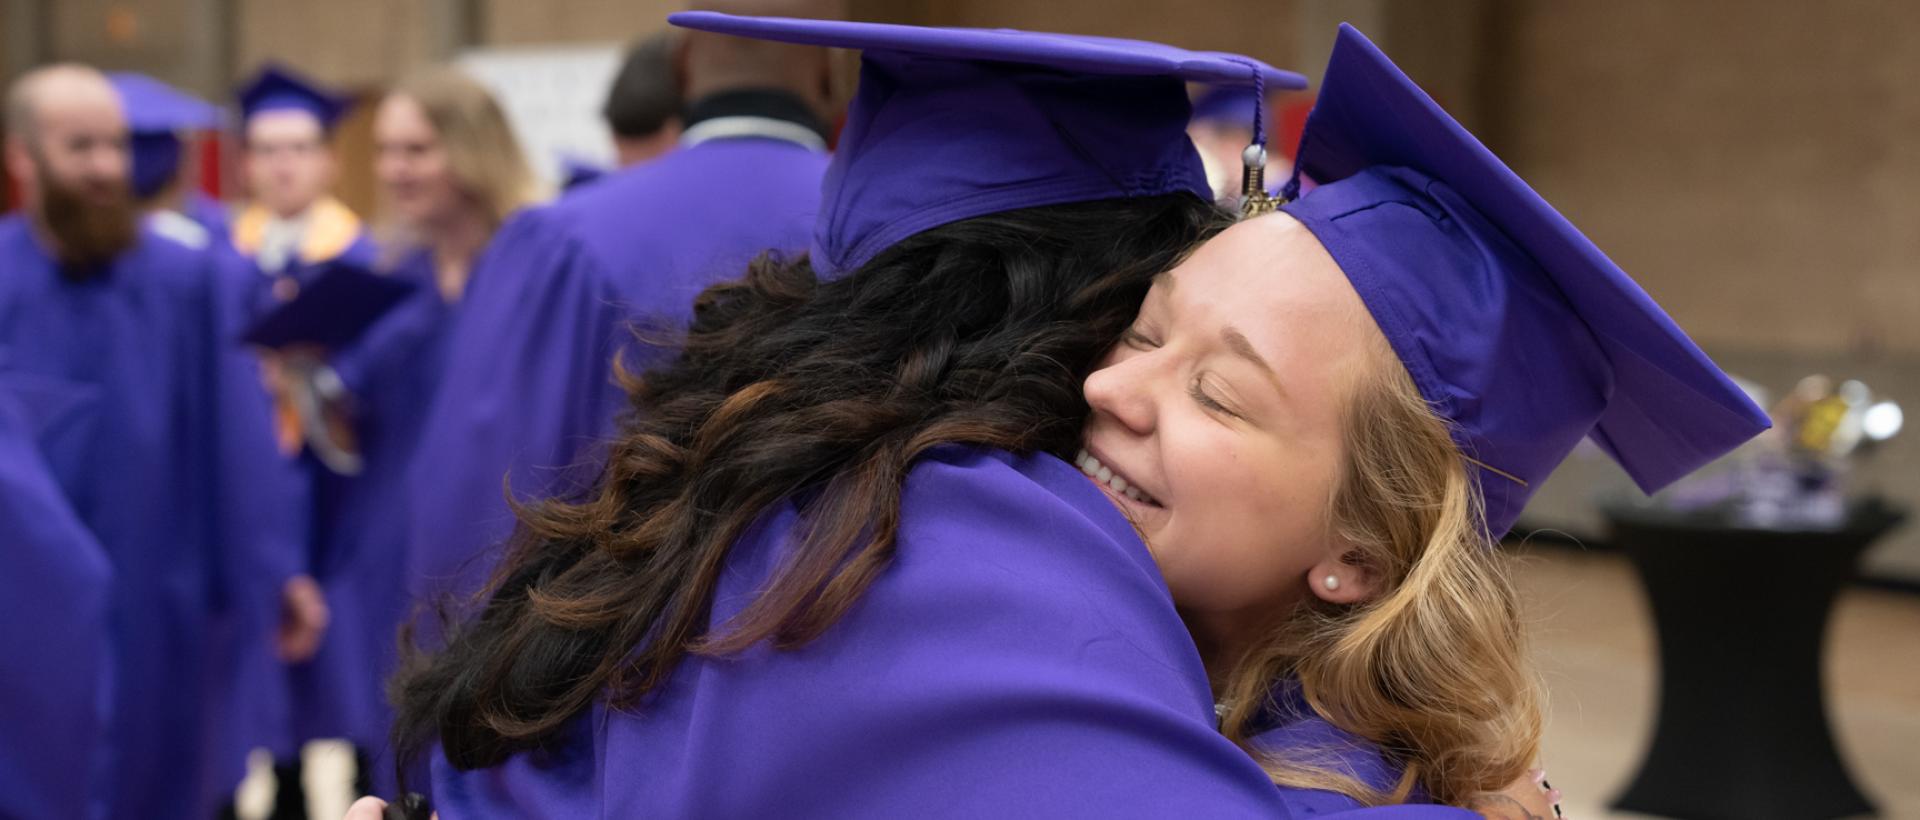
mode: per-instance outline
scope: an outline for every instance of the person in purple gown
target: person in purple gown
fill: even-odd
[[[128,119],[132,160],[131,179],[133,194],[147,216],[150,229],[195,248],[227,243],[228,226],[224,206],[198,189],[192,177],[198,166],[190,152],[195,146],[191,135],[220,127],[222,114],[219,108],[148,76],[125,71],[108,75],[120,97]]]
[[[449,338],[475,260],[502,223],[538,197],[541,191],[498,103],[480,83],[452,69],[439,67],[407,78],[379,105],[374,124],[375,173],[392,219],[378,276],[354,267],[362,291],[331,289],[322,280],[350,264],[341,260],[312,266],[307,286],[286,309],[261,319],[262,324],[313,319],[325,340],[292,340],[274,354],[285,407],[317,410],[317,419],[289,411],[296,424],[282,435],[296,444],[314,497],[310,527],[314,569],[332,616],[327,638],[289,670],[293,703],[289,740],[276,748],[277,803],[290,810],[304,803],[297,748],[311,739],[348,738],[358,756],[356,789],[364,794],[385,785],[392,763],[384,753],[389,717],[382,684],[395,666],[394,636],[409,610],[405,521],[412,502],[405,479],[449,354]],[[373,298],[371,284],[391,288],[395,281],[411,286],[391,307],[370,317],[346,303]],[[366,323],[349,335],[337,324],[357,320]],[[319,400],[296,401],[295,390]]]
[[[1527,770],[1538,753],[1541,703],[1528,665],[1516,591],[1493,541],[1507,532],[1532,492],[1584,436],[1594,438],[1650,493],[1767,429],[1767,418],[1618,267],[1433,102],[1357,30],[1342,26],[1283,203],[1255,202],[1251,218],[1219,234],[1153,285],[1135,322],[1084,385],[1092,412],[1078,462],[1142,534],[1201,652],[1221,703],[1222,732],[1260,759],[1296,817],[1425,799],[1472,807],[1493,818],[1546,815]]]
[[[534,504],[485,609],[397,680],[401,752],[433,749],[433,797],[441,816],[1287,816],[1278,792],[1253,760],[1216,730],[1206,671],[1145,547],[1117,509],[1069,463],[1086,410],[1078,382],[1134,314],[1148,284],[1203,237],[1225,226],[1186,134],[1188,79],[1299,87],[1302,79],[1250,60],[1137,43],[1008,32],[971,32],[692,14],[673,18],[680,25],[804,44],[864,48],[861,86],[826,181],[809,254],[765,257],[693,303],[690,329],[673,361],[642,374],[604,474],[584,499]]]
[[[336,127],[353,107],[353,99],[331,92],[298,73],[279,65],[266,65],[239,92],[242,162],[249,200],[233,220],[231,243],[256,264],[266,280],[264,305],[290,300],[323,263],[339,259],[358,266],[374,264],[377,251],[372,235],[359,216],[330,193],[338,171],[331,141]]]
[[[950,270],[888,271],[916,250],[966,259],[963,226],[1015,243],[1042,208],[942,225],[955,193],[865,158],[897,149],[936,166],[955,142],[976,153],[991,134],[954,135],[912,92],[914,80],[938,78],[937,102],[976,111],[1047,112],[1039,134],[1060,133],[1078,160],[1099,88],[1062,88],[1016,107],[952,68],[959,56],[1065,61],[1086,72],[1098,59],[1064,38],[687,15],[676,22],[767,37],[867,48],[856,126],[832,183],[809,269],[783,282],[772,264],[709,294],[681,359],[638,384],[637,410],[593,500],[539,506],[486,612],[409,678],[414,738],[437,737],[436,796],[449,815],[586,811],[857,816],[921,814],[1453,816],[1452,801],[1495,816],[1541,816],[1549,799],[1525,772],[1538,748],[1539,715],[1510,593],[1492,550],[1537,481],[1584,435],[1598,435],[1647,488],[1657,487],[1765,429],[1762,415],[1627,278],[1351,30],[1343,30],[1301,166],[1325,184],[1273,215],[1228,229],[1154,283],[1137,321],[1085,383],[1092,414],[1077,460],[1094,481],[1061,476],[1059,460],[980,448],[998,430],[1020,431],[1045,448],[1046,419],[1022,416],[1048,383],[1030,376],[1007,394],[966,366],[974,353],[1011,378],[1025,359],[962,333],[970,316],[1019,314],[982,294],[1042,295],[975,268],[962,297],[943,291]],[[1073,172],[1022,167],[965,193],[1014,201],[1072,187]],[[1178,715],[1182,683],[1217,703],[1221,727],[1155,720]],[[1259,761],[1272,803],[1236,788],[1232,761]],[[1150,135],[1151,95],[1133,88],[1129,138]],[[1093,158],[1108,179],[1163,179],[1106,155]],[[1502,406],[1476,400],[1518,380],[1536,389]],[[807,320],[814,309],[849,329],[821,338]],[[1056,367],[1074,359],[1038,344],[1018,349]],[[1209,757],[1207,739],[1234,741],[1248,756]],[[899,329],[908,339],[847,338],[871,325]],[[901,241],[876,240],[919,219],[936,223]],[[760,514],[724,517],[731,489]],[[1118,277],[1127,266],[1084,258]],[[1190,57],[1169,71],[1206,71]],[[938,140],[903,124],[943,128]]]
[[[593,477],[577,468],[601,454],[624,397],[608,365],[618,355],[629,368],[642,369],[671,348],[703,287],[738,275],[748,261],[768,249],[802,252],[814,219],[829,137],[829,58],[825,50],[696,33],[673,39],[687,104],[679,146],[659,158],[620,170],[508,224],[473,271],[471,288],[453,330],[444,380],[422,426],[423,440],[411,480],[415,504],[408,513],[410,578],[423,602],[454,600],[480,589],[514,520],[503,484],[522,500],[577,490]],[[783,0],[789,7],[826,7],[820,0]]]
[[[89,817],[102,773],[108,655],[107,611],[112,572],[106,554],[67,501],[43,453],[63,449],[92,434],[95,392],[82,386],[8,372],[5,351],[0,348],[0,526],[6,548],[0,564],[0,616],[8,626],[0,630],[0,726],[0,794],[5,794],[6,814],[26,818]]]
[[[241,259],[213,248],[193,249],[141,228],[131,196],[127,129],[117,96],[105,77],[90,68],[60,64],[28,73],[9,91],[5,161],[26,196],[23,211],[0,221],[0,344],[12,372],[80,387],[94,394],[93,434],[44,449],[42,454],[69,507],[104,550],[113,571],[108,603],[109,659],[107,744],[94,797],[105,816],[206,817],[219,792],[237,786],[242,761],[233,740],[251,731],[249,678],[281,625],[292,640],[315,633],[321,625],[282,614],[287,595],[297,595],[304,556],[297,534],[297,479],[273,454],[264,394],[252,363],[234,342],[246,271]],[[71,651],[91,654],[92,644],[75,640]],[[71,741],[93,742],[81,731]]]

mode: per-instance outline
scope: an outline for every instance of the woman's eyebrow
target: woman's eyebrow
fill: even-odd
[[[1271,366],[1255,349],[1243,333],[1233,326],[1228,326],[1221,332],[1221,338],[1229,349],[1238,356],[1254,364],[1263,372],[1267,379],[1284,398],[1288,392],[1281,385],[1276,372]]]

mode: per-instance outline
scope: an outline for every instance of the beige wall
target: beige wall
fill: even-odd
[[[1489,87],[1502,112],[1497,147],[1530,181],[1595,238],[1702,342],[1714,347],[1841,354],[1877,350],[1920,356],[1920,162],[1920,48],[1920,5],[1885,3],[1672,3],[1655,0],[1611,0],[1604,2],[1504,4],[1510,16],[1502,83]]]
[[[47,51],[64,59],[84,61],[106,70],[136,69],[175,83],[188,82],[183,44],[187,37],[189,3],[184,0],[152,0],[136,5],[103,0],[61,0],[46,7],[46,30],[50,35]]]
[[[539,3],[520,0],[481,0],[477,30],[479,42],[491,45],[508,45],[565,42],[625,42],[664,27],[667,14],[685,7],[685,0],[545,0]]]
[[[920,2],[918,23],[978,27],[1005,27],[1158,40],[1181,46],[1245,53],[1286,68],[1292,59],[1294,0],[1213,0],[1205,3],[1158,0],[1104,0],[1100,2],[1062,2],[1058,0],[968,0],[964,2]]]
[[[436,47],[442,34],[434,24],[443,19],[439,0],[237,0],[235,79],[249,75],[265,60],[278,60],[327,83],[346,88],[373,89],[391,82],[413,68],[442,56]]]

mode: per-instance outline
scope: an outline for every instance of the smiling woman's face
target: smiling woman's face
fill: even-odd
[[[1343,566],[1329,530],[1330,504],[1343,461],[1343,413],[1349,393],[1377,362],[1386,342],[1342,272],[1309,231],[1284,213],[1236,224],[1198,249],[1190,258],[1155,282],[1134,325],[1084,383],[1091,410],[1082,462],[1139,528],[1179,605],[1192,616],[1248,623],[1289,607],[1309,592],[1338,601],[1357,600],[1367,582]],[[1326,590],[1325,575],[1340,574],[1335,590]]]

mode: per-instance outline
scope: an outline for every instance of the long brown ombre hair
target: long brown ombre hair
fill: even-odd
[[[1344,415],[1346,460],[1331,502],[1333,536],[1350,549],[1349,559],[1375,575],[1382,591],[1365,604],[1341,607],[1314,600],[1282,621],[1268,640],[1247,651],[1216,686],[1226,705],[1221,732],[1254,755],[1278,785],[1338,791],[1369,805],[1403,802],[1417,782],[1437,802],[1464,806],[1481,794],[1498,791],[1518,780],[1537,757],[1542,723],[1540,688],[1527,659],[1522,620],[1506,557],[1489,542],[1468,464],[1449,435],[1449,426],[1425,401],[1383,337],[1374,333],[1373,371],[1358,381]],[[1326,767],[1324,749],[1256,749],[1251,740],[1261,727],[1276,681],[1297,678],[1309,707],[1334,725],[1377,744],[1388,758],[1404,767],[1404,776],[1390,792],[1377,791],[1347,772]]]
[[[1064,455],[1077,446],[1086,409],[1080,381],[1132,320],[1153,278],[1230,221],[1218,208],[1186,193],[1032,208],[967,219],[911,236],[845,277],[824,280],[803,260],[760,259],[740,280],[714,286],[700,296],[683,347],[671,363],[627,381],[632,400],[602,474],[585,498],[529,505],[479,617],[455,628],[443,651],[409,658],[391,690],[397,709],[395,741],[403,767],[437,737],[448,761],[460,769],[487,766],[540,744],[599,698],[634,709],[691,653],[725,655],[765,641],[782,648],[800,646],[829,629],[886,567],[894,550],[902,482],[918,456],[943,442]],[[765,509],[793,498],[808,524],[793,558],[749,606],[720,629],[709,629],[711,598],[733,542]]]

